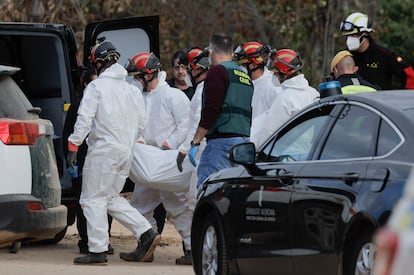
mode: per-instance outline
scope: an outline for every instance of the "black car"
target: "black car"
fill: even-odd
[[[346,274],[371,274],[374,249],[371,239],[375,231],[386,222],[396,201],[400,198],[405,183],[414,165],[414,91],[405,90],[332,96],[324,98],[307,107],[277,130],[256,153],[254,143],[238,144],[230,150],[230,159],[241,166],[224,169],[212,175],[205,181],[199,194],[192,225],[192,245],[195,274]]]

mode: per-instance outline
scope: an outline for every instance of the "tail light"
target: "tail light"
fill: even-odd
[[[45,134],[45,128],[41,125],[35,123],[27,122],[11,119],[0,119],[0,139],[4,144],[11,145],[32,145],[36,142],[37,138]]]
[[[46,208],[42,202],[27,202],[26,206],[29,211],[35,211],[46,210]]]

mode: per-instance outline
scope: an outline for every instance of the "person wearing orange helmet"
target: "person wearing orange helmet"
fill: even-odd
[[[272,57],[272,59],[276,73],[281,83],[281,91],[269,110],[262,128],[259,131],[254,141],[256,146],[260,146],[272,135],[274,131],[287,121],[291,117],[305,107],[313,102],[319,97],[319,92],[309,85],[309,82],[301,72],[303,64],[299,54],[291,49],[279,49]]]
[[[86,138],[88,149],[83,168],[83,180],[80,203],[87,222],[88,244],[88,254],[74,259],[74,264],[95,264],[100,265],[107,264],[107,253],[109,241],[107,213],[109,214],[132,232],[136,238],[140,240],[136,250],[138,259],[144,261],[150,256],[160,240],[160,235],[153,231],[149,222],[124,198],[119,195],[129,174],[132,161],[132,150],[138,135],[145,125],[144,100],[140,92],[137,88],[126,81],[127,72],[117,61],[121,55],[109,40],[98,40],[97,44],[91,50],[90,60],[98,74],[98,78],[89,83],[82,98],[73,132],[68,138],[68,152],[67,159],[68,167],[73,167],[76,163],[78,148]]]
[[[245,67],[252,79],[254,90],[252,101],[252,121],[261,114],[267,111],[280,91],[280,82],[269,69],[268,71],[267,65],[270,58],[271,49],[270,46],[257,42],[248,42],[240,46],[238,46],[234,52],[235,59],[239,65]]]
[[[186,66],[191,78],[195,92],[190,103],[190,122],[186,140],[179,146],[176,160],[178,171],[183,172],[183,162],[189,151],[191,142],[201,117],[202,97],[204,86],[204,82],[210,65],[208,58],[208,50],[200,47],[192,47],[187,51],[185,56],[180,61],[180,63]],[[194,210],[196,202],[197,188],[197,172],[195,168],[190,179],[189,188],[187,195],[188,201],[191,209]],[[184,256],[176,260],[176,262],[189,265],[192,264],[192,252],[191,251],[184,251]],[[200,145],[200,149],[197,156],[197,160],[198,160],[205,146],[205,140],[203,139]]]
[[[397,89],[414,89],[414,71],[412,67],[404,61],[402,57],[396,54],[391,50],[379,45],[371,36],[374,31],[369,20],[367,15],[359,12],[353,12],[345,20],[341,22],[340,27],[341,34],[346,37],[346,44],[347,48],[352,54],[356,64],[359,68],[358,73],[366,80],[371,83],[379,86],[382,90]]]
[[[186,141],[180,145],[179,149],[179,153],[177,157],[177,168],[182,172],[182,163],[190,148],[190,144],[199,123],[201,114],[202,99],[202,95],[204,87],[204,82],[209,68],[208,51],[205,49],[198,47],[194,47],[189,49],[186,55],[186,58],[181,60],[181,64],[186,64],[191,76],[192,81],[196,89],[195,93],[190,103],[190,123]],[[199,154],[202,152],[200,150]]]
[[[159,59],[153,53],[147,52],[141,52],[130,59],[127,69],[130,74],[140,81],[143,87],[143,95],[144,95],[147,123],[142,135],[138,140],[138,142],[157,147],[163,150],[176,149],[184,142],[188,131],[190,112],[190,102],[186,95],[180,90],[176,88],[170,87],[166,81],[166,72],[161,70],[162,65]],[[190,254],[191,248],[191,224],[193,212],[189,205],[187,196],[187,192],[172,192],[155,189],[136,182],[132,196],[130,201],[133,206],[149,220],[154,230],[157,230],[157,223],[153,216],[156,208],[162,203],[167,213],[168,218],[182,237],[184,245],[184,253]],[[130,253],[120,253],[121,258],[128,261],[137,261],[135,252]],[[187,264],[179,259],[175,262],[178,264]],[[147,260],[148,261],[153,261],[153,255]]]

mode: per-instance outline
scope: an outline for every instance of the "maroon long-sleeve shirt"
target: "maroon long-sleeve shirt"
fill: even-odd
[[[201,116],[199,126],[209,130],[213,125],[217,118],[219,114],[225,98],[226,92],[229,86],[230,80],[229,76],[225,68],[221,65],[217,65],[210,68],[208,72],[204,83],[203,100],[203,106],[201,112]]]

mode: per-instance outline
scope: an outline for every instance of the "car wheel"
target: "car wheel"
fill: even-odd
[[[354,275],[371,275],[373,271],[373,267],[375,254],[375,246],[372,240],[372,236],[369,232],[365,232],[356,242],[352,253],[351,264],[349,272],[345,274]]]
[[[227,249],[226,249],[224,233],[222,226],[219,221],[214,214],[215,213],[210,213],[205,220],[202,227],[201,234],[200,243],[197,247],[199,251],[195,254],[200,256],[201,260],[195,268],[196,274],[203,275],[208,275],[219,274],[223,275],[228,274],[228,264]]]
[[[54,244],[58,243],[65,237],[67,230],[68,227],[66,226],[63,230],[56,234],[54,238],[52,239],[48,239],[40,241],[40,243],[47,244]]]

